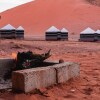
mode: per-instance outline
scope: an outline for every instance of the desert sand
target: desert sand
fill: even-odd
[[[51,0],[35,0],[35,1],[22,5],[18,7],[13,8],[15,9],[8,10],[0,14],[1,17],[0,22],[0,27],[2,27],[5,25],[10,23],[11,24],[16,27],[17,27],[20,25],[22,25],[25,29],[26,36],[27,35],[44,35],[45,31],[46,30],[53,25],[61,29],[64,27],[68,29],[70,33],[72,33],[79,34],[80,32],[81,31],[86,28],[89,27],[94,28],[92,29],[96,30],[100,28],[100,7],[95,5],[90,4],[87,0]],[[98,0],[98,5],[100,1]],[[92,1],[94,0],[90,0],[88,1]]]
[[[0,57],[12,57],[11,53],[16,53],[19,51],[26,51],[30,50],[36,53],[43,53],[51,49],[51,52],[52,56],[47,60],[55,60],[64,59],[64,61],[71,61],[80,63],[80,77],[76,79],[71,80],[63,84],[59,84],[46,88],[39,89],[43,93],[38,92],[35,94],[27,94],[19,93],[21,94],[11,92],[3,91],[0,94],[0,100],[91,100],[99,100],[100,98],[100,43],[88,42],[83,42],[65,41],[36,41],[10,40],[0,40]]]

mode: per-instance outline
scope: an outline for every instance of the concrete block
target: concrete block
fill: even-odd
[[[57,77],[56,82],[59,83],[63,83],[67,81],[72,78],[77,77],[80,75],[80,69],[79,64],[71,62],[66,62],[62,63],[51,66],[50,67],[55,69],[56,71],[56,79]]]
[[[41,68],[35,68],[23,70],[13,72],[12,77],[12,86],[14,90],[19,90],[25,92],[29,92],[36,88],[40,88],[47,87],[56,83],[56,71],[53,69],[47,67],[43,67]]]
[[[35,68],[23,70],[13,72],[12,77],[12,85],[14,90],[20,90],[24,92],[29,92],[36,88],[39,88],[37,89],[47,87],[56,83],[63,83],[67,81],[72,78],[77,77],[80,75],[80,69],[79,64],[71,62],[63,62],[65,63],[61,63],[50,66],[38,68]]]
[[[8,58],[0,58],[0,77],[3,77],[7,71],[11,69],[14,65],[14,59]]]
[[[68,75],[69,75],[69,79],[77,77],[81,76],[80,75],[80,65],[77,63],[70,62],[68,66],[69,66],[69,70]]]

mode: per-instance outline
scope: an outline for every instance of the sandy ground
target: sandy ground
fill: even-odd
[[[39,90],[44,94],[39,93],[39,92],[35,94],[25,94],[19,93],[21,94],[10,92],[6,92],[2,91],[0,94],[0,100],[99,100],[100,98],[100,43],[86,42],[81,42],[63,41],[29,41],[7,40],[0,40],[0,57],[11,57],[11,54],[15,52],[16,53],[19,51],[24,51],[31,50],[36,53],[42,53],[48,51],[50,48],[52,56],[48,59],[51,60],[56,60],[63,59],[66,61],[71,61],[80,63],[80,77],[76,79],[72,80],[69,81],[64,84],[55,85],[47,88],[41,89]]]
[[[25,4],[15,8],[4,12],[0,14],[1,17],[0,22],[0,27],[2,27],[9,23],[16,27],[17,27],[20,25],[22,25],[25,29],[25,35],[31,35],[29,34],[36,35],[41,35],[43,36],[46,30],[53,25],[60,29],[61,29],[64,27],[68,29],[70,33],[78,34],[86,28],[89,27],[94,28],[92,29],[96,30],[100,28],[100,7],[98,6],[93,5],[85,0],[36,0],[30,3]],[[92,1],[94,0],[90,0],[88,1]],[[98,4],[100,1],[98,0]]]

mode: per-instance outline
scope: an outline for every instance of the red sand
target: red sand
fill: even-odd
[[[67,82],[64,84],[60,84],[56,86],[52,86],[46,89],[41,89],[42,93],[43,91],[47,93],[43,93],[49,97],[42,96],[44,95],[34,94],[20,94],[9,92],[0,93],[0,100],[100,100],[100,43],[86,42],[81,42],[55,41],[27,41],[9,40],[1,40],[0,43],[0,57],[10,57],[11,55],[11,53],[21,51],[32,50],[33,52],[40,53],[46,52],[48,50],[52,48],[52,52],[51,50],[52,55],[50,58],[50,60],[58,60],[62,58],[63,59],[66,61],[71,61],[80,63],[80,78]]]
[[[29,3],[4,12],[0,14],[2,17],[0,21],[0,27],[9,23],[17,27],[17,26],[21,25],[25,28],[26,32],[26,34],[44,35],[45,30],[51,26],[54,25],[61,29],[62,27],[66,27],[70,32],[71,33],[75,32],[77,34],[85,28],[89,26],[90,27],[94,28],[95,30],[99,28],[100,28],[100,7],[89,4],[86,0],[51,0],[37,0],[34,2]]]

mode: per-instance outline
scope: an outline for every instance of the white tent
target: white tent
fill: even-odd
[[[16,38],[18,38],[23,39],[24,37],[24,28],[21,26],[19,26],[16,30]]]
[[[90,41],[88,42],[92,41],[95,41],[96,40],[95,35],[95,31],[92,29],[88,27],[89,28],[87,28],[83,31],[80,33],[80,41]]]
[[[44,36],[46,36],[46,40],[57,40],[58,38],[58,33],[59,35],[61,31],[54,26],[52,26],[46,31],[46,35]]]
[[[62,28],[61,33],[61,40],[68,40],[68,30],[66,28]]]
[[[14,28],[13,26],[9,24],[0,29],[3,30],[15,30],[15,26]]]
[[[9,24],[0,29],[0,32],[1,38],[15,38],[15,33],[16,35],[15,30],[16,30],[14,26],[13,28],[13,26]]]
[[[89,28],[87,28],[83,31],[79,34],[94,34],[96,32],[94,30],[88,27]]]

